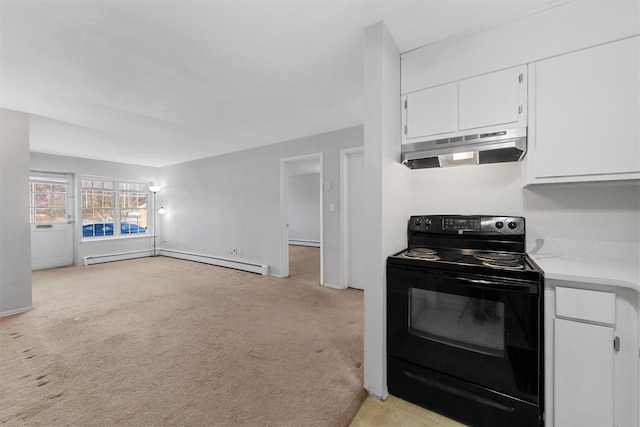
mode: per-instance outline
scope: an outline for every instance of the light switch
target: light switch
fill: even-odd
[[[330,203],[329,206],[329,210],[330,212],[334,212],[335,210],[335,205],[334,203]]]
[[[324,189],[325,191],[329,191],[331,188],[331,182],[329,181],[325,182],[324,183]]]

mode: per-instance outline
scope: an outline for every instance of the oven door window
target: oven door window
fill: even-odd
[[[497,301],[482,298],[482,293],[469,297],[415,288],[410,288],[409,297],[409,333],[413,335],[448,345],[488,355],[500,357],[504,357],[505,345],[504,338],[505,334],[504,303]]]

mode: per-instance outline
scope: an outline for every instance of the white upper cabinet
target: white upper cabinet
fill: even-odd
[[[639,36],[582,50],[531,64],[529,68],[530,86],[529,148],[527,164],[526,184],[631,179],[640,179],[640,52]]]
[[[459,130],[472,129],[495,125],[507,125],[522,126],[526,125],[526,84],[524,80],[526,73],[526,67],[522,66],[508,69],[460,81],[459,86]]]
[[[527,126],[526,99],[527,94],[526,73],[526,66],[519,66],[458,81],[407,94],[403,100],[403,116],[404,126],[403,143],[408,143],[456,136],[471,132],[492,131]]]
[[[458,83],[450,83],[421,91],[411,94],[406,97],[406,105],[411,104],[411,109],[406,111],[406,120],[407,138],[417,138],[432,135],[454,132],[457,130],[458,92]]]

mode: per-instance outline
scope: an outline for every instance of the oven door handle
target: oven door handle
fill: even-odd
[[[537,294],[539,292],[537,283],[518,283],[514,282],[512,283],[500,282],[483,279],[474,279],[457,276],[456,280],[467,283],[477,287],[495,289],[503,291],[510,291],[532,293]]]

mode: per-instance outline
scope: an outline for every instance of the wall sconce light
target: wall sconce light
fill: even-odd
[[[158,214],[163,215],[166,213],[166,209],[165,208],[161,206],[157,211]]]

